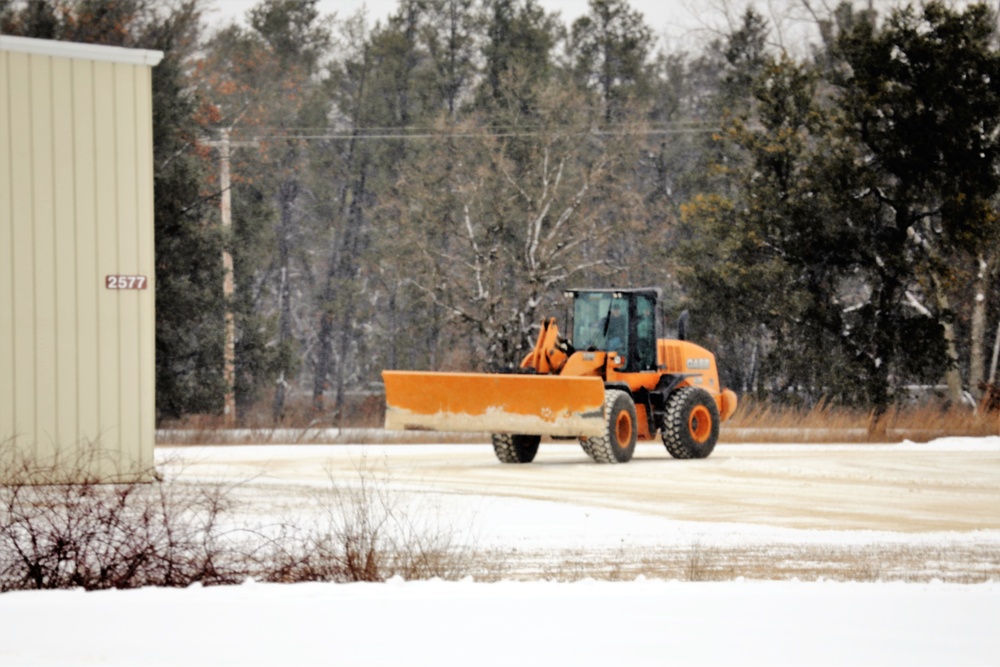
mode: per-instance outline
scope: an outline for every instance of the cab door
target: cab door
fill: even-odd
[[[657,353],[656,344],[658,337],[657,301],[652,296],[643,294],[634,294],[630,306],[630,341],[631,343],[625,372],[642,372],[657,371]]]

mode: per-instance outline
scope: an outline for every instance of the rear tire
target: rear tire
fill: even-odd
[[[605,432],[603,436],[597,437],[580,438],[581,447],[596,463],[625,463],[632,459],[637,437],[637,419],[635,406],[629,394],[623,391],[611,389],[606,391],[604,404]]]
[[[718,438],[720,418],[715,399],[706,391],[696,387],[685,386],[671,394],[666,400],[664,422],[661,436],[666,449],[676,459],[698,459],[708,457],[714,449]]]
[[[502,463],[530,463],[536,456],[541,437],[536,435],[492,434],[492,444],[497,457]]]

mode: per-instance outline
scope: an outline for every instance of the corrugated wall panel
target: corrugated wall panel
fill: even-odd
[[[73,453],[97,444],[101,451],[99,471],[108,479],[152,472],[155,409],[155,339],[153,230],[151,76],[147,65],[0,51],[0,288],[0,441],[15,435],[19,450],[41,461],[58,452],[63,461],[72,461]],[[146,275],[149,281],[145,290],[112,290],[105,287],[106,275]]]
[[[138,232],[139,222],[136,119],[136,86],[133,65],[114,64],[115,110],[117,140],[115,157],[118,225],[118,273],[136,275],[142,273],[141,257],[138,251]],[[139,405],[141,393],[136,377],[141,367],[139,340],[139,304],[147,294],[142,289],[117,292],[121,337],[119,343],[119,386],[135,388],[132,392],[122,393],[119,413],[121,451],[133,459],[139,456],[139,446],[141,439],[139,421],[140,414]]]
[[[13,214],[12,175],[14,168],[11,142],[13,129],[11,121],[12,93],[9,73],[10,59],[7,53],[0,52],[0,412],[14,410],[14,379],[13,374],[14,358],[13,299],[14,284],[13,275]],[[0,422],[0,447],[14,434],[6,431],[13,421],[13,414],[8,412],[8,419]]]
[[[52,117],[54,198],[55,322],[55,351],[54,360],[56,383],[55,403],[57,416],[55,439],[57,443],[72,443],[78,438],[79,426],[77,396],[79,389],[77,373],[77,303],[75,286],[77,282],[77,260],[75,214],[73,131],[73,95],[72,62],[66,59],[56,57],[52,62]]]
[[[52,106],[52,58],[35,56],[30,59],[31,95],[32,192],[34,200],[33,230],[34,272],[32,279],[34,286],[34,371],[36,383],[34,397],[36,418],[35,437],[36,454],[43,459],[56,453],[59,447],[57,429],[55,357],[56,345],[55,257],[54,208],[55,183],[53,177],[53,165]]]
[[[141,442],[140,447],[140,459],[152,461],[155,442],[155,306],[154,189],[153,124],[152,95],[143,91],[152,91],[152,69],[147,67],[133,67],[137,81],[137,87],[135,117],[137,121],[136,135],[138,180],[137,187],[139,202],[138,216],[146,223],[137,225],[138,233],[136,254],[142,260],[140,273],[148,278],[147,288],[139,302],[138,340],[140,347],[140,377],[145,380],[140,383],[138,394]]]
[[[115,161],[119,139],[116,133],[113,63],[99,62],[94,65],[95,170],[97,263],[100,274],[119,274],[118,251],[117,171]],[[98,294],[98,364],[97,385],[100,396],[98,437],[102,448],[118,452],[120,440],[121,393],[118,389],[120,379],[119,356],[122,323],[119,311],[119,293],[103,288]]]
[[[79,415],[79,435],[84,438],[96,438],[101,434],[100,419],[101,391],[97,381],[99,374],[99,319],[98,296],[103,287],[97,261],[97,219],[96,162],[94,103],[95,93],[94,62],[75,59],[72,63],[73,75],[73,127],[75,212],[77,275],[76,288],[77,310],[77,324],[76,333],[78,381],[77,396]]]
[[[34,244],[33,226],[35,218],[32,175],[34,171],[32,143],[32,99],[29,56],[13,53],[8,56],[10,83],[11,132],[12,196],[12,248],[13,288],[11,302],[15,354],[11,365],[14,388],[11,435],[16,438],[18,447],[32,455],[35,453],[35,439],[38,432],[35,405],[36,390],[34,325],[35,321]]]

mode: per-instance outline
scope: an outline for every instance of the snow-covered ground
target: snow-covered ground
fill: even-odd
[[[385,584],[249,584],[233,587],[93,592],[57,591],[0,595],[0,665],[19,665],[400,665],[467,666],[511,665],[996,665],[1000,660],[1000,585],[798,582],[685,583],[656,581],[555,583],[551,582],[389,582]]]
[[[721,445],[705,462],[677,462],[655,447],[641,446],[635,461],[625,466],[596,466],[572,445],[544,443],[535,464],[505,467],[496,462],[488,445],[290,446],[165,447],[158,450],[161,469],[183,481],[232,483],[244,507],[241,520],[309,521],[310,493],[325,487],[357,484],[360,477],[391,493],[403,509],[444,528],[493,563],[492,575],[455,581],[390,581],[384,584],[262,584],[176,590],[14,592],[0,595],[0,665],[258,665],[341,664],[345,665],[682,664],[818,664],[997,665],[1000,657],[1000,437],[872,446]]]

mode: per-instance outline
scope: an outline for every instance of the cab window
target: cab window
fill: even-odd
[[[647,296],[638,295],[636,299],[636,335],[638,364],[639,370],[651,370],[656,369],[656,340],[655,305],[653,299]]]
[[[581,293],[575,298],[573,340],[575,348],[585,350],[615,351],[621,353],[627,353],[629,340],[628,301],[623,298],[614,298],[610,293]]]

